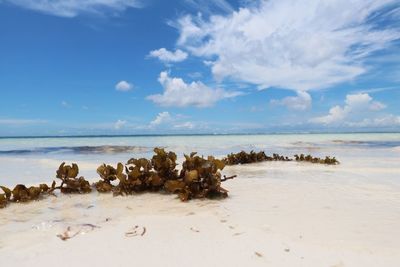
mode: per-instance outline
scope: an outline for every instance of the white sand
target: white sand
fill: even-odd
[[[331,166],[292,163],[268,163],[231,167],[226,170],[226,174],[237,173],[239,178],[226,182],[225,187],[230,190],[230,197],[222,201],[198,200],[182,203],[173,195],[145,194],[126,197],[93,194],[81,196],[62,196],[28,204],[14,204],[0,211],[0,254],[1,266],[117,266],[373,266],[400,267],[400,186],[389,182],[400,173],[400,165],[365,167],[356,163]],[[81,232],[65,242],[56,236],[63,233],[70,226],[70,234]],[[93,228],[86,224],[92,224],[99,227]]]

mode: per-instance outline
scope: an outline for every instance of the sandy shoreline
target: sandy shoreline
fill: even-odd
[[[37,265],[48,266],[56,264],[60,266],[82,265],[90,262],[96,266],[125,266],[129,263],[150,266],[180,266],[184,265],[199,266],[285,266],[400,266],[400,257],[397,252],[400,245],[400,192],[398,186],[375,182],[366,182],[366,175],[357,175],[353,172],[354,166],[316,166],[308,164],[286,163],[264,163],[255,165],[229,167],[225,174],[236,173],[240,178],[227,182],[224,186],[230,190],[230,197],[222,201],[198,200],[182,203],[174,195],[144,194],[126,197],[116,197],[95,194],[75,196],[62,196],[24,205],[13,204],[1,211],[0,227],[2,235],[0,242],[0,255],[5,266],[11,266],[18,262],[19,266]],[[64,233],[69,226],[71,235],[79,233],[68,241],[62,241],[57,235]],[[386,169],[387,173],[396,173],[398,168]]]

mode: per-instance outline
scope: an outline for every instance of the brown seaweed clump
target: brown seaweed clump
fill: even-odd
[[[59,168],[56,172],[56,177],[60,179],[62,181],[60,186],[55,188],[60,190],[63,193],[90,193],[91,191],[91,187],[89,182],[85,180],[82,176],[78,178],[77,177],[79,172],[79,168],[77,164],[73,163],[72,166],[68,165],[67,164],[66,166],[64,161],[59,167]]]
[[[220,171],[225,167],[225,163],[221,160],[216,159],[210,155],[207,159],[196,155],[196,151],[189,155],[185,155],[186,160],[183,164],[179,179],[167,180],[164,186],[167,191],[173,193],[178,193],[180,200],[185,201],[195,198],[215,198],[217,197],[224,198],[228,196],[228,191],[221,187],[221,182],[235,177],[236,176],[228,177],[224,177],[222,180]]]
[[[45,184],[41,184],[38,186],[33,186],[29,187],[29,188],[22,184],[19,184],[15,186],[13,190],[11,190],[8,188],[4,186],[0,186],[0,187],[4,193],[0,194],[0,208],[2,208],[6,207],[9,202],[26,202],[34,200],[38,200],[43,193],[48,193],[50,192],[50,188]]]
[[[253,163],[268,161],[289,161],[293,160],[289,158],[278,154],[274,154],[271,156],[267,156],[264,151],[254,152],[253,150],[248,153],[244,151],[242,151],[238,153],[234,153],[228,154],[226,158],[222,160],[228,165],[248,164]]]
[[[131,158],[127,163],[128,166],[125,167],[126,174],[121,173],[116,177],[119,179],[119,183],[115,189],[113,194],[118,195],[131,194],[135,192],[142,192],[148,190],[153,184],[157,184],[156,177],[153,181],[154,174],[150,160],[143,158],[137,159]],[[117,165],[122,166],[122,164],[120,163]]]
[[[10,200],[12,193],[10,189],[6,187],[2,186],[0,186],[3,192],[4,193],[0,194],[0,208],[5,208]]]
[[[120,180],[124,180],[127,176],[123,173],[124,171],[124,167],[122,163],[118,163],[116,168],[115,168],[110,165],[103,164],[97,168],[97,172],[100,176],[102,180],[101,180],[94,184],[98,192],[110,192],[112,191],[114,187],[111,182],[118,179]]]
[[[330,158],[332,157],[326,156],[323,160],[323,158],[314,157],[310,155],[305,155],[303,154],[297,155],[298,154],[294,155],[296,161],[303,162],[319,163],[320,164],[334,165],[339,164],[339,161],[334,157]]]
[[[177,157],[174,152],[167,152],[161,148],[154,148],[155,155],[150,160],[143,158],[131,158],[125,166],[125,174],[124,171],[124,167],[122,163],[118,163],[116,170],[111,166],[102,165],[98,168],[98,172],[103,180],[97,183],[96,186],[97,190],[101,192],[106,192],[113,191],[115,195],[125,195],[147,191],[157,191],[164,189],[164,185],[167,180],[174,180],[178,178],[178,170],[175,169],[177,165],[176,161]],[[118,185],[114,186],[110,183],[115,180],[119,181]]]
[[[169,151],[168,153],[162,148],[155,148],[154,151],[156,153],[152,158],[151,162],[154,169],[158,176],[163,179],[163,183],[166,180],[176,180],[178,177],[178,170],[176,170],[177,162],[176,164],[177,156],[174,152]]]

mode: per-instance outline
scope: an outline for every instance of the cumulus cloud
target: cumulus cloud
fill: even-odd
[[[115,89],[118,91],[128,91],[132,90],[133,86],[132,84],[126,81],[123,80],[119,82],[115,85]]]
[[[365,114],[368,110],[374,112],[384,109],[387,106],[382,103],[377,101],[373,101],[372,97],[366,93],[359,93],[357,94],[349,94],[346,96],[345,105],[343,106],[335,106],[330,109],[328,114],[324,116],[316,117],[311,119],[310,122],[314,123],[323,124],[333,124],[338,123],[351,125],[344,120],[351,118],[352,115],[356,115]]]
[[[161,49],[151,51],[148,56],[150,57],[157,58],[161,61],[166,63],[175,62],[180,62],[185,60],[188,56],[189,55],[185,52],[179,49],[178,49],[174,52],[168,51],[168,50],[164,48],[159,48]]]
[[[390,12],[389,5],[397,0],[309,0],[306,5],[302,0],[260,0],[257,5],[252,5],[226,15],[218,15],[205,19],[200,15],[194,16],[188,15],[180,18],[175,25],[180,33],[178,45],[209,64],[216,79],[221,80],[227,78],[257,85],[261,89],[272,87],[286,88],[303,91],[313,89],[327,88],[335,84],[351,80],[367,71],[364,60],[374,52],[387,48],[393,41],[400,38],[400,33],[396,23],[388,24],[384,27],[374,27],[372,16],[377,20],[384,18],[386,13]]]
[[[186,83],[183,79],[170,77],[167,72],[161,72],[158,79],[164,90],[163,94],[157,94],[148,96],[147,98],[157,104],[163,106],[169,106],[184,107],[188,106],[203,107],[211,106],[218,101],[223,99],[236,97],[242,93],[236,91],[232,92],[229,92],[222,89],[213,89],[200,82],[196,82]]]
[[[309,109],[311,107],[312,101],[311,95],[304,91],[297,91],[297,96],[292,96],[286,97],[280,100],[271,100],[270,104],[277,105],[281,105],[285,106],[289,109],[294,110],[299,110],[301,111]]]
[[[114,124],[114,129],[118,130],[125,126],[127,123],[127,121],[123,120],[117,120]]]
[[[138,0],[67,0],[69,1],[61,0],[5,0],[3,1],[19,6],[23,8],[30,9],[44,13],[64,17],[75,17],[81,14],[87,13],[96,14],[100,15],[109,13],[116,14],[123,11],[128,8],[139,8],[143,6],[142,1]]]

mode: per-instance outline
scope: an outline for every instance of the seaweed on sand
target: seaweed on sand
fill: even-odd
[[[65,165],[64,161],[59,167],[59,168],[56,172],[56,177],[61,180],[61,185],[52,189],[52,191],[59,188],[62,193],[90,193],[92,189],[89,182],[85,180],[82,176],[78,178],[77,177],[79,173],[79,167],[75,162],[71,165]]]
[[[0,194],[0,208],[5,208],[10,200],[12,193],[10,189],[6,187],[2,186],[0,186],[0,187],[4,193]]]
[[[170,151],[167,153],[164,149],[160,148],[155,148],[154,151],[156,153],[152,158],[151,162],[154,169],[158,176],[165,182],[165,180],[174,180],[178,178],[178,170],[176,170],[177,162],[176,164],[177,156],[175,153]]]
[[[44,193],[48,193],[49,191],[49,187],[45,184],[41,184],[38,186],[30,186],[29,188],[22,184],[18,184],[11,190],[8,188],[4,186],[0,186],[0,187],[4,193],[0,194],[0,208],[3,208],[7,206],[8,202],[26,202],[39,199],[42,194]]]
[[[127,175],[119,178],[120,182],[116,189],[116,194],[129,194],[134,192],[153,191],[158,191],[164,188],[164,185],[167,180],[174,180],[178,178],[178,170],[175,169],[177,165],[176,161],[177,157],[174,152],[167,152],[161,148],[154,148],[155,155],[150,160],[143,158],[138,159],[132,158],[127,162],[127,166],[125,168]]]
[[[112,165],[103,164],[96,169],[101,179],[92,186],[83,176],[77,178],[79,173],[79,166],[74,163],[67,165],[63,162],[56,172],[56,177],[61,180],[61,185],[57,186],[55,180],[50,187],[45,184],[28,187],[22,184],[18,184],[11,190],[5,186],[0,186],[0,208],[6,207],[9,202],[25,202],[38,199],[45,194],[54,194],[54,190],[59,190],[63,193],[90,193],[94,187],[98,192],[112,192],[116,195],[126,195],[141,192],[158,191],[176,193],[182,201],[198,198],[224,198],[228,196],[228,191],[221,186],[222,182],[236,177],[236,175],[228,177],[221,175],[221,171],[228,165],[245,164],[267,161],[292,161],[293,159],[277,154],[268,157],[264,151],[256,152],[252,151],[248,153],[244,151],[237,153],[231,153],[221,160],[210,156],[206,158],[198,156],[196,152],[186,155],[180,173],[176,168],[177,155],[173,152],[168,152],[161,148],[155,148],[153,156],[151,160],[143,158],[131,158],[126,165],[118,163],[115,169]],[[334,165],[339,163],[336,158],[327,157],[323,159],[302,154],[294,156],[294,160],[315,163]],[[113,181],[119,181],[115,186]]]
[[[299,155],[295,154],[294,157],[296,161],[305,162],[317,163],[321,164],[334,165],[339,164],[339,161],[334,157],[330,158],[332,157],[326,156],[323,160],[323,158],[314,157],[310,155],[306,155],[302,154]]]
[[[254,152],[253,150],[248,153],[244,151],[242,151],[238,153],[232,153],[227,155],[223,160],[227,165],[247,164],[252,163],[268,161],[291,161],[293,160],[289,158],[278,154],[274,154],[271,156],[267,156],[264,151]]]
[[[137,159],[131,158],[127,163],[125,167],[126,174],[121,173],[117,175],[118,181],[119,179],[119,184],[115,187],[114,194],[116,195],[131,194],[135,192],[141,192],[146,190],[152,185],[155,180],[152,179],[154,174],[152,170],[151,162],[144,158]],[[122,165],[121,163],[118,163],[118,167]]]
[[[115,168],[110,165],[103,164],[97,168],[97,172],[100,176],[103,179],[94,184],[98,192],[110,192],[112,191],[114,187],[111,182],[118,179],[123,180],[127,176],[122,172],[124,171],[124,167],[122,163],[118,163],[116,168]]]
[[[165,189],[169,192],[174,193],[178,193],[179,197],[183,202],[193,198],[210,198],[221,197],[223,198],[228,196],[228,191],[221,186],[221,182],[230,179],[234,178],[234,176],[221,179],[221,175],[220,171],[225,167],[225,163],[221,160],[216,159],[210,155],[207,159],[196,155],[198,153],[194,152],[189,155],[185,155],[185,160],[182,166],[182,170],[178,179],[165,181]]]
[[[274,153],[272,156],[267,156],[264,151],[254,152],[253,150],[248,153],[244,151],[237,153],[232,153],[227,155],[223,160],[227,165],[231,165],[246,164],[259,162],[270,161],[293,161],[293,158],[291,158]],[[335,157],[332,158],[328,156],[324,159],[323,159],[309,155],[306,156],[303,154],[299,155],[294,155],[294,160],[299,161],[303,161],[313,163],[325,164],[330,165],[335,165],[340,163]]]

